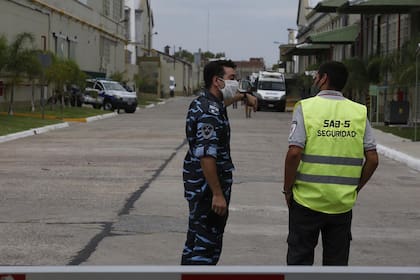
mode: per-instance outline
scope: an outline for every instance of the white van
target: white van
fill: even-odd
[[[258,110],[261,110],[263,108],[275,109],[284,113],[286,105],[286,88],[284,74],[279,72],[261,71],[260,70],[256,84],[255,94],[258,100]]]

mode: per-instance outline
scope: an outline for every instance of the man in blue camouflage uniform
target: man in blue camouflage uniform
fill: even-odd
[[[215,265],[219,260],[222,248],[223,235],[228,216],[228,207],[231,193],[233,164],[230,153],[230,126],[226,108],[223,102],[224,90],[230,82],[235,80],[235,64],[231,61],[218,60],[208,63],[204,69],[205,90],[190,104],[187,116],[186,131],[189,148],[184,160],[183,176],[185,193],[189,206],[189,224],[186,241],[182,256],[181,265]]]

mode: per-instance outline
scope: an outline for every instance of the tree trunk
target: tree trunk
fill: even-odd
[[[36,81],[32,80],[32,90],[31,105],[31,111],[34,112],[35,112],[35,82]]]
[[[12,115],[11,116],[14,114],[13,110],[14,96],[14,92],[15,86],[16,85],[12,84],[11,90],[10,103],[9,101],[8,115]]]
[[[63,119],[64,105],[64,92],[62,92],[61,95],[61,119]]]

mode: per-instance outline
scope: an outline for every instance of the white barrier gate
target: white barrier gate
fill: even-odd
[[[308,279],[315,280],[362,280],[366,279],[373,280],[420,280],[420,267],[330,267],[308,266],[218,266],[214,267],[204,266],[96,266],[8,266],[6,267],[0,267],[0,280],[118,280],[219,280],[304,280]]]

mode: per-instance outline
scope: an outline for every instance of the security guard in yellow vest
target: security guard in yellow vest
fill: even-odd
[[[314,80],[314,84],[320,91],[317,96],[300,101],[295,107],[289,139],[289,148],[285,162],[284,194],[289,208],[289,228],[287,261],[288,265],[312,265],[314,261],[314,250],[317,244],[320,231],[322,235],[323,253],[323,265],[348,265],[351,233],[352,208],[361,189],[371,177],[378,165],[378,159],[375,140],[367,116],[366,107],[343,97],[341,92],[347,80],[348,74],[346,67],[341,62],[328,62],[321,65]]]

